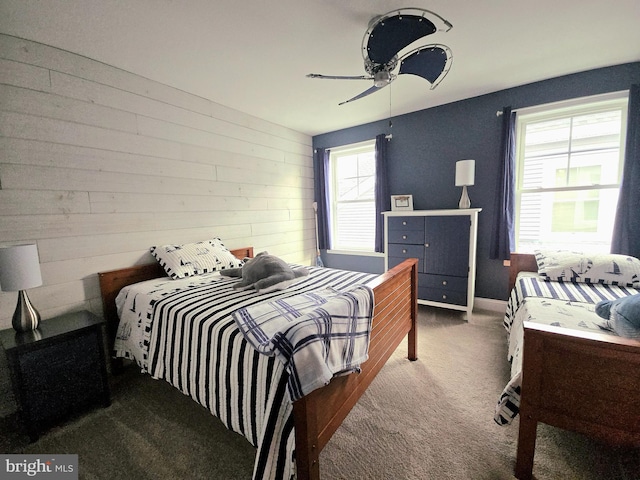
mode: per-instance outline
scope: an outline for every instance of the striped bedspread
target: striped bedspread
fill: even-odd
[[[116,302],[121,320],[115,346],[115,355],[132,359],[154,378],[165,380],[208,409],[230,429],[244,436],[257,450],[253,479],[285,479],[295,477],[293,407],[287,391],[288,375],[282,363],[275,358],[260,353],[247,342],[236,325],[232,315],[238,308],[249,308],[259,303],[329,288],[343,290],[367,282],[377,276],[369,274],[306,266],[311,274],[285,290],[259,295],[252,291],[234,291],[231,287],[238,280],[213,273],[178,280],[158,279],[139,283],[123,289]]]
[[[501,394],[495,409],[494,420],[500,425],[509,425],[519,412],[521,387],[522,352],[525,321],[548,324],[572,329],[610,333],[599,326],[601,320],[595,312],[595,304],[602,300],[609,300],[639,293],[638,289],[608,285],[564,282],[545,281],[534,273],[524,272],[519,274],[514,288],[511,293],[504,319],[504,326],[508,333],[509,342],[508,359],[511,363],[511,378]]]

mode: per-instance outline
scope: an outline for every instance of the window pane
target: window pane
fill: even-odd
[[[375,206],[374,202],[356,202],[352,203],[341,203],[337,205],[336,216],[337,231],[335,237],[334,244],[334,248],[347,250],[352,249],[374,249],[375,227]]]
[[[557,173],[559,168],[566,167],[568,163],[568,155],[562,155],[560,156],[536,157],[531,159],[525,158],[523,169],[522,189],[547,188],[557,187],[559,179]]]
[[[571,168],[569,172],[568,182],[567,186],[584,186],[602,184],[617,184],[619,180],[619,150],[598,150],[595,151],[572,154],[570,162]]]
[[[572,151],[618,148],[620,141],[621,113],[618,109],[614,111],[609,111],[577,116],[573,118],[572,137]]]
[[[571,120],[568,118],[527,124],[525,133],[526,137],[525,143],[526,155],[532,157],[543,156],[547,156],[568,151],[571,129]]]
[[[358,155],[358,176],[375,176],[375,158],[373,152],[365,154]]]
[[[555,233],[560,232],[598,232],[599,191],[594,190],[580,191],[556,192],[554,198],[551,215],[551,231]]]
[[[520,202],[518,236],[518,251],[530,252],[537,248],[580,249],[593,251],[608,252],[613,228],[618,195],[618,189],[604,189],[602,190],[582,190],[562,192],[550,192],[522,193]]]

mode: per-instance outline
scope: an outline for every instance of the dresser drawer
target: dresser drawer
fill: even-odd
[[[418,299],[445,303],[465,306],[467,301],[467,296],[466,292],[462,292],[444,289],[419,286],[418,291]]]
[[[437,288],[460,292],[466,294],[467,291],[468,277],[462,277],[442,275],[419,274],[419,287]]]
[[[404,259],[409,258],[417,258],[423,261],[424,257],[424,248],[422,245],[400,244],[396,244],[390,243],[388,246],[388,257],[396,257]]]
[[[388,239],[389,243],[394,244],[411,244],[424,245],[424,232],[416,230],[395,230],[388,232]]]
[[[408,258],[418,258],[418,271],[422,270],[424,266],[424,259],[416,256],[409,255],[405,257],[392,257],[390,254],[387,258],[387,268],[390,269],[396,266],[401,264],[403,262]]]
[[[424,232],[424,217],[414,216],[408,216],[406,217],[389,217],[388,222],[388,228],[389,232],[398,230],[400,231],[415,230],[419,230],[420,232]]]

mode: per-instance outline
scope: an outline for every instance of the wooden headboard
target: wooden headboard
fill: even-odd
[[[509,283],[509,293],[515,285],[517,274],[522,271],[531,272],[538,272],[537,263],[534,254],[529,254],[511,253],[510,258]]]
[[[115,300],[121,289],[128,285],[156,278],[167,277],[166,273],[159,263],[155,263],[136,266],[104,272],[98,273],[103,306],[103,311],[107,326],[108,342],[109,349],[112,349],[116,334],[119,320],[116,307]],[[238,258],[253,257],[253,247],[245,247],[245,248],[230,250],[232,254]]]

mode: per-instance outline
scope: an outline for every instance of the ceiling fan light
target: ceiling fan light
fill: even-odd
[[[384,87],[385,86],[390,83],[390,77],[391,77],[389,72],[384,70],[382,71],[376,72],[374,76],[374,86],[378,88]]]

